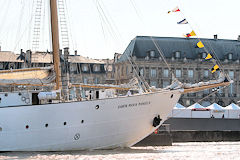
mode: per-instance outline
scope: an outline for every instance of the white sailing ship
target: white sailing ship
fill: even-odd
[[[225,78],[217,81],[206,83],[202,83],[198,85],[182,85],[177,82],[173,83],[170,87],[163,89],[143,89],[139,88],[138,94],[130,94],[123,96],[117,96],[112,93],[106,94],[100,98],[95,96],[90,100],[71,102],[62,102],[60,96],[61,91],[59,64],[59,56],[57,11],[56,0],[50,0],[51,12],[52,40],[53,44],[54,66],[56,81],[56,90],[52,92],[28,91],[8,92],[0,93],[0,151],[61,151],[72,150],[95,149],[106,149],[120,147],[129,147],[135,144],[150,134],[164,122],[172,109],[178,101],[182,93],[194,92],[208,88],[229,85],[230,81],[225,81]],[[35,72],[32,70],[25,70],[21,72]],[[44,100],[52,100],[51,105]],[[23,85],[21,81],[14,85]],[[41,100],[36,103],[36,96]],[[25,79],[29,80],[32,77],[26,76]],[[46,78],[47,73],[43,72],[45,76],[40,78]],[[38,85],[38,82],[31,85]],[[108,88],[117,88],[111,86]]]

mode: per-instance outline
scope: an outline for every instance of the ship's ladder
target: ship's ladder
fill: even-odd
[[[59,20],[60,30],[61,44],[62,48],[70,47],[69,46],[69,36],[68,25],[66,15],[66,1],[64,0],[58,0],[58,13],[59,17],[58,18]]]
[[[35,51],[39,49],[40,37],[41,28],[42,10],[42,4],[43,6],[42,0],[36,0],[34,1],[35,5],[35,14],[34,19],[33,32],[32,45],[32,49]]]

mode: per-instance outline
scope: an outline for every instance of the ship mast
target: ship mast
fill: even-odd
[[[50,6],[51,22],[51,26],[52,40],[53,56],[54,68],[56,75],[56,88],[54,89],[58,90],[61,89],[60,81],[61,81],[60,61],[59,52],[59,39],[58,22],[58,17],[57,4],[57,0],[50,0]]]

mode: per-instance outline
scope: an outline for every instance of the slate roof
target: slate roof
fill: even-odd
[[[167,58],[171,58],[174,52],[180,51],[181,53],[181,57],[185,57],[189,59],[194,59],[198,58],[199,53],[202,53],[206,51],[202,48],[195,48],[196,44],[200,40],[196,38],[187,38],[167,37],[153,37],[154,40],[159,46],[163,52],[165,57]],[[213,39],[201,39],[206,49],[212,54],[215,52],[217,56],[220,60],[224,60],[227,54],[232,53],[233,55],[233,60],[239,59],[240,57],[240,42],[236,40],[218,39],[217,40]],[[158,57],[160,55],[159,54],[150,36],[138,36],[132,40],[123,54],[120,58],[119,61],[125,61],[126,59],[126,55],[130,55],[135,56],[138,58],[144,58],[147,56],[147,52],[154,50]]]

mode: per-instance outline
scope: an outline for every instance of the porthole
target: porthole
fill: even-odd
[[[26,98],[25,101],[25,103],[29,104],[30,103],[30,99],[28,98]]]
[[[23,94],[19,92],[18,95],[21,96]]]
[[[26,129],[29,129],[29,125],[26,125]]]
[[[48,124],[45,124],[45,127],[48,127]]]
[[[62,123],[65,125],[68,123],[66,122]]]
[[[25,103],[29,104],[30,103],[30,99],[28,98],[26,98],[25,101]]]
[[[25,97],[21,97],[21,100],[24,101],[27,99]]]
[[[94,108],[99,109],[99,105],[95,105],[97,106]]]
[[[8,93],[5,93],[6,98],[8,95]]]
[[[84,120],[82,120],[81,123],[84,123]]]
[[[173,98],[173,94],[172,93],[171,98]]]

